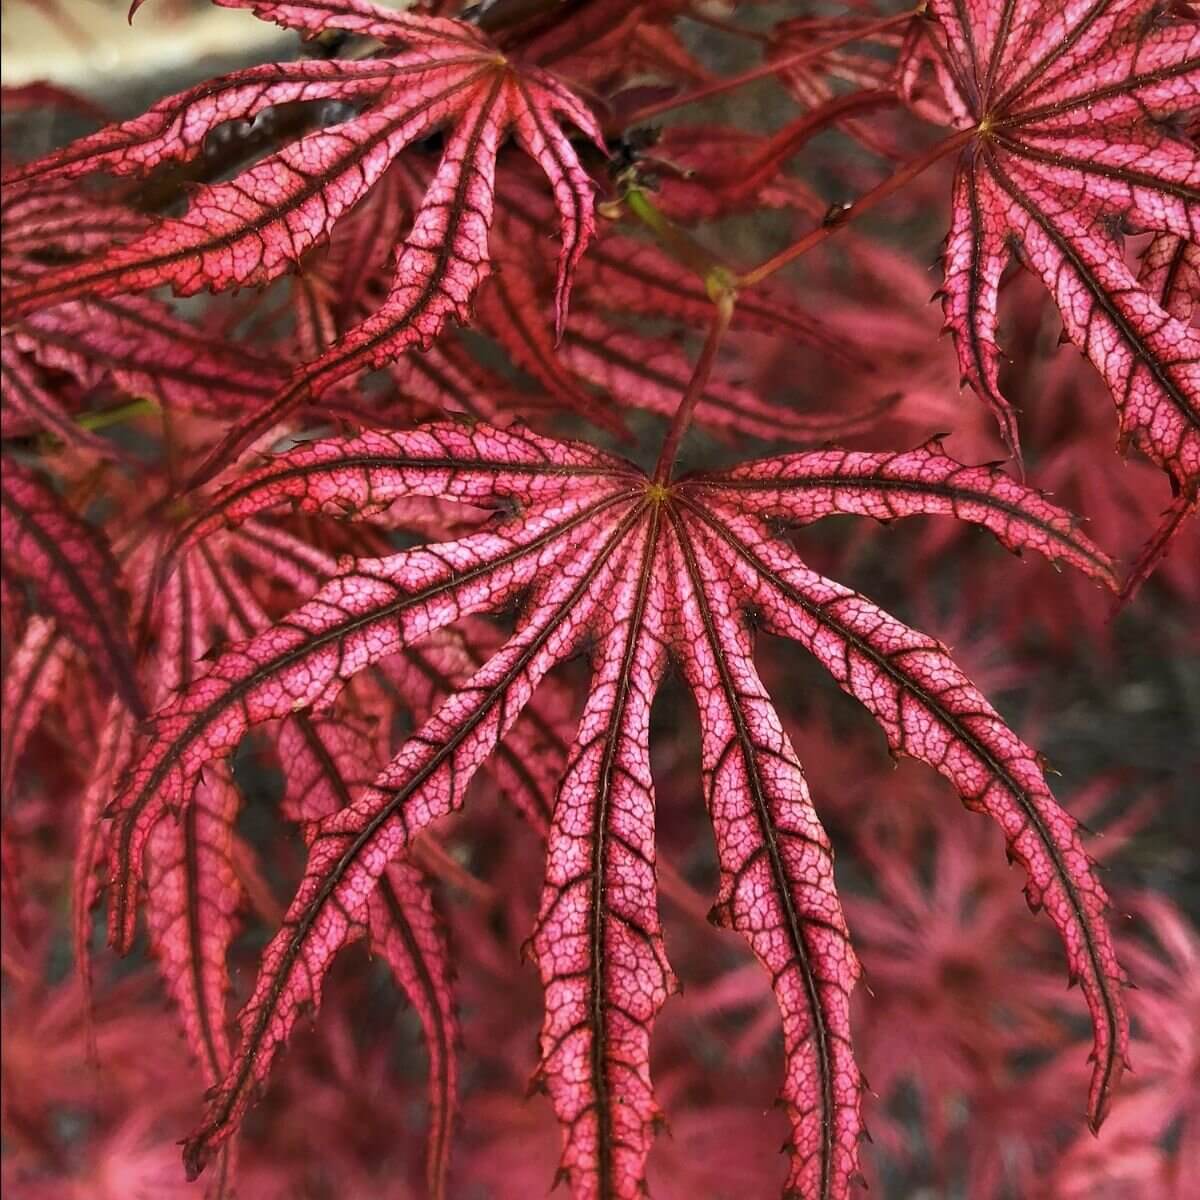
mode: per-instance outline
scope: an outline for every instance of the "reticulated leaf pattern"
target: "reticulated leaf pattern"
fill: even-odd
[[[101,131],[43,160],[14,169],[5,176],[9,189],[43,188],[98,171],[140,174],[164,161],[192,159],[203,147],[205,135],[221,123],[253,116],[273,104],[333,98],[366,106],[346,121],[307,134],[225,183],[203,186],[182,217],[159,219],[141,236],[81,264],[44,272],[5,293],[10,318],[81,296],[111,296],[170,284],[177,294],[263,284],[295,264],[365,198],[405,147],[449,125],[444,153],[394,264],[394,279],[378,310],[303,369],[252,423],[238,429],[222,454],[240,449],[288,408],[365,367],[382,365],[412,347],[429,347],[449,318],[468,320],[472,298],[489,270],[488,238],[494,210],[495,168],[500,141],[510,132],[542,169],[552,187],[562,240],[555,294],[555,321],[560,332],[565,321],[572,275],[593,231],[592,185],[560,123],[569,122],[600,143],[600,132],[588,108],[549,73],[510,64],[477,30],[461,22],[401,15],[351,0],[319,5],[249,4],[260,16],[309,33],[341,28],[409,45],[402,54],[360,62],[335,60],[252,68],[166,100],[142,117]]]
[[[1157,1106],[1119,1082],[1161,998],[1126,1007],[1104,886],[1044,763],[935,638],[873,601],[856,563],[908,581],[894,609],[964,646],[960,661],[994,694],[1020,675],[973,626],[1003,607],[1010,641],[1033,641],[1051,604],[1056,651],[1101,620],[1107,590],[1124,606],[1174,547],[1162,589],[1191,596],[1179,537],[1200,504],[1200,179],[1197,152],[1200,28],[1188,4],[1146,0],[944,0],[881,16],[869,0],[777,21],[685,2],[214,0],[309,42],[294,59],[232,70],[30,161],[3,162],[3,820],[5,976],[21,1012],[53,994],[60,913],[76,958],[71,1031],[58,1038],[52,1003],[34,1020],[54,1111],[98,1111],[60,1066],[106,1024],[102,998],[156,985],[189,1080],[178,1133],[206,1107],[167,1173],[140,1144],[176,1118],[153,1086],[126,1125],[101,1120],[68,1151],[71,1189],[160,1190],[184,1171],[215,1199],[260,1186],[263,1144],[279,1137],[321,1167],[277,1167],[280,1194],[398,1188],[443,1200],[516,1163],[500,1191],[525,1194],[529,1172],[583,1200],[751,1191],[733,1161],[789,1127],[777,1175],[787,1200],[845,1200],[880,1170],[863,1146],[868,1118],[886,1153],[904,1146],[893,1106],[913,1083],[938,1172],[960,1110],[989,1133],[966,1147],[971,1190],[1025,1192],[1049,1142],[1075,1137],[1060,1098],[1044,1131],[1043,1079],[1057,1073],[1083,1103],[1085,1046],[1048,1039],[1076,1018],[1003,869],[974,862],[989,832],[1023,873],[1027,905],[1049,917],[1092,1025],[1088,1116],[1158,1140],[1129,1170],[1167,1159],[1187,1101]],[[1120,448],[1148,456],[1117,489],[1075,478],[1103,426],[1087,417],[1088,368],[1042,352],[1060,327],[1026,300],[1042,287],[1116,401]],[[952,343],[942,361],[908,301],[927,293],[910,251],[946,190],[953,208],[939,296]],[[1111,527],[1166,513],[1131,567],[1119,567],[1047,493],[1026,484],[1013,399],[1029,400],[1029,475]],[[995,587],[993,541],[1079,575],[1064,602],[1040,582],[1029,610]],[[393,980],[427,1049],[427,1117],[393,1075]],[[793,650],[855,702],[878,747],[811,713]],[[950,785],[981,821],[969,842],[901,811],[910,797]],[[786,111],[768,133],[717,98],[769,78]],[[105,114],[49,85],[5,91],[6,112],[47,104],[94,124]],[[847,227],[904,187],[915,239]],[[145,931],[148,957],[113,972],[93,958],[95,908],[106,895],[109,945],[127,954]],[[954,406],[955,374],[985,399],[1014,462],[970,466],[996,452],[994,425]],[[896,555],[861,521],[911,517],[935,519],[895,535]],[[738,265],[795,220],[801,236],[752,270]],[[907,987],[939,1001],[911,1045],[897,1025],[924,1018]],[[1017,1129],[1029,1161],[992,1161],[974,1144],[1008,1147]],[[705,1079],[713,1029],[737,1071]],[[915,116],[951,132],[911,156]],[[15,1123],[42,1103],[23,1063]],[[888,754],[927,783],[888,788]],[[159,1067],[149,1032],[121,1063]],[[1152,921],[1168,950],[1187,940],[1162,913]],[[959,945],[1012,924],[1011,945]],[[371,971],[331,970],[352,944]],[[688,925],[663,930],[660,889]],[[688,693],[681,730],[661,702]],[[716,46],[755,60],[728,73]],[[546,1098],[512,1113],[523,1083]],[[1071,1145],[1050,1184],[1088,1154]],[[644,436],[668,421],[655,463]],[[715,99],[692,120],[658,117]]]
[[[4,461],[1,516],[7,569],[35,584],[39,605],[57,621],[59,628],[89,654],[131,711],[141,716],[144,704],[134,671],[132,648],[127,634],[128,602],[119,584],[119,570],[103,534],[72,511],[46,480],[16,462]]]
[[[964,378],[991,406],[1011,447],[1018,445],[1015,417],[999,386],[1001,355],[996,339],[998,289],[1003,268],[1012,256],[1042,278],[1062,315],[1065,332],[1102,374],[1117,404],[1122,442],[1135,445],[1170,473],[1178,486],[1194,494],[1200,474],[1200,344],[1178,314],[1178,304],[1152,284],[1141,286],[1122,258],[1121,233],[1151,231],[1193,245],[1200,241],[1200,160],[1195,145],[1175,123],[1193,110],[1200,81],[1200,26],[1192,15],[1143,0],[1102,0],[1064,5],[1049,15],[1035,2],[958,4],[940,0],[930,5],[929,48],[916,44],[911,53],[932,55],[953,125],[975,133],[960,158],[953,187],[953,219],[945,253],[944,307]]]
[[[305,446],[235,483],[190,532],[191,541],[283,502],[364,517],[409,494],[523,506],[518,521],[502,515],[481,532],[380,559],[354,561],[286,621],[227,651],[155,720],[148,747],[117,804],[114,868],[130,915],[141,847],[167,803],[184,806],[202,764],[231,751],[250,724],[329,704],[352,675],[472,612],[499,611],[528,589],[514,634],[439,706],[368,789],[317,826],[304,879],[241,1018],[242,1047],[186,1157],[198,1170],[237,1124],[301,1011],[317,1004],[330,961],[363,920],[378,881],[425,827],[462,805],[466,787],[553,666],[593,639],[593,688],[564,771],[549,836],[547,890],[532,946],[548,990],[541,1073],[565,1127],[563,1170],[581,1196],[638,1189],[657,1112],[643,1054],[652,1019],[673,986],[656,920],[647,716],[669,648],[679,654],[701,709],[709,798],[725,875],[716,916],[744,933],[772,971],[785,1021],[788,1068],[783,1094],[794,1121],[792,1185],[797,1194],[843,1195],[857,1169],[860,1081],[848,1048],[847,1003],[857,970],[832,885],[831,860],[795,760],[752,665],[741,608],[752,605],[771,630],[801,641],[882,724],[895,750],[926,760],[952,779],[966,803],[995,817],[1029,876],[1028,896],[1056,921],[1093,1012],[1097,1054],[1092,1113],[1098,1120],[1124,1056],[1128,1034],[1101,891],[1069,817],[1053,802],[1037,763],[933,641],[911,631],[860,596],[809,571],[763,520],[802,525],[839,511],[884,519],[938,512],[985,526],[1010,550],[1031,549],[1113,585],[1112,565],[1061,510],[995,468],[960,466],[934,444],[904,454],[822,451],[790,455],[662,485],[611,456],[521,431],[447,425]]]

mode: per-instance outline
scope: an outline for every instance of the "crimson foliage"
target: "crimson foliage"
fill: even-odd
[[[758,32],[751,3],[728,22],[682,1],[424,3],[402,12],[362,0],[216,0],[317,40],[321,52],[212,79],[4,173],[5,798],[18,793],[16,758],[65,724],[85,750],[72,864],[75,955],[91,987],[91,908],[107,892],[109,943],[128,954],[143,910],[150,948],[209,1092],[183,1158],[217,1196],[256,1176],[254,1137],[239,1155],[240,1130],[301,1018],[317,1013],[342,948],[364,939],[412,1002],[429,1049],[428,1195],[452,1195],[461,1066],[456,971],[496,935],[479,928],[451,953],[436,888],[499,903],[431,831],[461,808],[480,771],[544,841],[544,883],[525,930],[545,995],[534,1084],[547,1092],[561,1127],[559,1177],[579,1199],[644,1196],[654,1134],[667,1115],[650,1074],[655,1020],[679,987],[659,914],[659,891],[690,913],[706,911],[695,884],[658,858],[665,831],[650,742],[656,694],[677,677],[695,702],[700,779],[672,775],[670,790],[700,793],[715,837],[713,923],[741,934],[767,975],[781,1021],[788,1198],[836,1200],[873,1169],[860,1153],[871,1103],[857,1059],[855,915],[872,947],[907,946],[875,1029],[903,1043],[903,997],[924,987],[922,949],[942,926],[904,853],[866,823],[856,845],[878,880],[878,900],[839,900],[832,849],[789,734],[795,686],[754,656],[764,636],[796,641],[873,718],[892,753],[934,767],[970,809],[994,819],[1032,907],[1050,916],[1092,1020],[1089,1122],[1097,1130],[1118,1095],[1132,1037],[1105,893],[1074,818],[1052,796],[1041,762],[933,636],[919,632],[800,555],[796,533],[830,516],[956,518],[1129,600],[1189,530],[1200,487],[1200,339],[1193,328],[1200,238],[1200,28],[1187,6],[1142,0],[932,2],[913,12],[788,19]],[[1010,395],[1031,379],[998,349],[1001,291],[1025,287],[1010,263],[1039,279],[1116,404],[1121,445],[1166,471],[1174,498],[1159,525],[1142,489],[1125,572],[1034,484],[1062,478],[1077,491],[1095,468],[1091,420],[1068,421],[1062,444],[1022,436]],[[960,375],[995,417],[1009,460],[966,466],[935,437],[908,449],[863,449],[945,419],[971,452],[995,436],[962,404],[912,301],[912,270],[882,212],[870,237],[857,218],[907,198],[915,221],[932,198],[951,210],[940,295]],[[778,131],[686,118],[688,107],[774,76],[801,111]],[[308,857],[301,869],[286,836],[252,838],[239,828],[247,766],[278,777],[278,815],[297,826]],[[718,251],[707,222],[730,218],[760,245],[768,209],[800,223],[800,237],[749,269]],[[274,928],[230,1037],[229,969],[249,908]],[[6,919],[34,947],[19,827],[5,810]],[[713,74],[686,35],[705,25],[766,52],[743,74]],[[982,1077],[939,1060],[964,1012],[948,1001],[919,1079],[933,1093]],[[1178,915],[1149,899],[1145,911],[1181,974],[1196,963]],[[788,165],[811,150],[852,200],[831,205]],[[937,853],[952,899],[976,853],[945,831]],[[808,273],[808,308],[774,277],[828,241],[831,254]],[[818,364],[836,384],[807,397],[793,383]],[[1018,969],[967,955],[971,970],[1009,984]],[[866,1028],[889,1094],[904,1076]],[[253,295],[178,307],[170,298],[251,288]],[[590,675],[579,714],[568,663],[583,657]],[[1152,1135],[1189,1116],[1158,1100]],[[983,1196],[1005,1170],[990,1160],[973,1166]],[[354,1015],[343,1000],[319,1018],[336,1030]],[[744,987],[707,981],[715,1010]],[[979,921],[1009,929],[999,895]],[[1056,587],[1039,577],[1028,623]],[[1140,269],[1126,250],[1146,234]]]

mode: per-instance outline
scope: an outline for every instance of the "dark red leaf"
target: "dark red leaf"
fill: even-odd
[[[6,458],[0,488],[2,499],[2,537],[7,567],[33,584],[41,607],[54,616],[63,632],[74,641],[116,690],[133,713],[140,716],[145,710],[133,666],[133,654],[126,631],[128,605],[119,583],[120,571],[102,534],[71,511],[41,477]]]

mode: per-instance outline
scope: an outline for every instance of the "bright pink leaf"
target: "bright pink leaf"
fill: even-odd
[[[1092,1010],[1098,1052],[1091,1111],[1099,1119],[1126,1052],[1127,1028],[1100,888],[1069,817],[1053,802],[1034,756],[1002,723],[934,641],[913,632],[857,595],[808,571],[774,528],[842,512],[875,517],[947,514],[987,527],[1008,547],[1066,561],[1113,587],[1113,567],[1061,510],[994,468],[961,466],[934,444],[903,454],[826,451],[785,456],[660,486],[616,459],[526,433],[443,425],[305,446],[233,485],[195,525],[188,542],[287,500],[313,511],[373,512],[408,494],[455,498],[485,506],[520,505],[522,515],[456,541],[342,565],[339,576],[284,622],[224,654],[155,720],[151,740],[118,806],[116,940],[130,922],[140,846],[167,803],[186,804],[190,782],[206,760],[229,753],[249,724],[328,704],[350,675],[473,611],[502,612],[519,592],[531,589],[511,637],[436,709],[369,789],[320,823],[301,885],[241,1017],[242,1046],[186,1156],[196,1171],[234,1130],[301,1012],[317,1004],[330,961],[364,923],[377,882],[424,828],[461,805],[470,777],[495,750],[551,667],[593,639],[596,661],[591,697],[566,766],[550,830],[548,887],[533,944],[548,989],[541,1071],[564,1125],[564,1168],[576,1195],[636,1194],[657,1111],[646,1071],[647,1030],[673,983],[659,940],[654,893],[647,717],[668,647],[673,645],[701,707],[706,783],[724,874],[716,915],[745,933],[774,975],[788,1054],[783,1096],[793,1120],[792,1189],[843,1198],[856,1171],[860,1082],[848,1048],[848,995],[858,972],[832,887],[829,854],[793,756],[753,669],[742,610],[751,606],[769,629],[802,642],[881,723],[895,750],[922,758],[951,778],[968,805],[994,816],[1028,875],[1027,896],[1055,919]]]
[[[683,671],[699,707],[705,797],[716,836],[722,880],[711,920],[744,934],[772,979],[782,1018],[786,1065],[781,1097],[794,1127],[788,1187],[800,1196],[825,1197],[847,1194],[857,1173],[862,1083],[850,1044],[850,993],[860,972],[834,885],[832,849],[812,805],[798,761],[753,664],[751,643],[733,581],[680,521],[674,539],[680,595],[675,642],[683,654]]]
[[[199,523],[200,530],[289,500],[312,511],[372,511],[405,494],[465,500],[535,495],[546,500],[535,512],[435,548],[418,548],[390,558],[357,560],[354,574],[335,578],[284,624],[223,652],[202,680],[156,717],[151,752],[141,760],[113,808],[121,817],[113,848],[113,871],[120,882],[109,922],[114,943],[126,947],[132,937],[137,874],[145,838],[166,804],[185,804],[194,775],[209,758],[232,750],[250,723],[284,716],[300,707],[328,708],[351,674],[462,616],[512,599],[534,579],[553,551],[581,537],[616,504],[638,477],[609,457],[581,446],[569,450],[563,463],[547,474],[556,444],[531,434],[442,425],[397,435],[372,434],[350,443],[317,443],[302,450],[299,464],[282,460],[217,501],[217,515]]]
[[[373,951],[385,959],[421,1021],[429,1056],[431,1117],[427,1163],[427,1180],[429,1200],[441,1200],[446,1194],[446,1179],[458,1092],[457,1021],[454,1010],[450,952],[442,922],[435,908],[432,888],[421,872],[407,861],[390,863],[368,902],[369,939]]]
[[[535,68],[515,68],[472,27],[458,22],[391,13],[354,0],[329,0],[318,4],[256,4],[258,14],[307,31],[341,27],[411,44],[398,56],[359,62],[304,63],[252,69],[163,102],[143,118],[108,128],[44,161],[17,170],[12,182],[26,184],[98,169],[141,171],[164,157],[189,158],[201,151],[204,134],[218,123],[281,102],[320,96],[367,102],[364,109],[340,124],[317,130],[255,164],[229,182],[201,187],[183,217],[160,220],[138,239],[77,265],[53,269],[14,287],[7,299],[12,317],[83,295],[112,295],[170,284],[178,294],[266,283],[331,234],[336,222],[365,197],[405,146],[449,125],[444,154],[395,263],[393,283],[379,310],[304,369],[252,424],[236,428],[214,458],[218,464],[301,401],[364,368],[386,364],[408,349],[429,346],[450,316],[466,321],[471,299],[488,270],[488,236],[493,217],[495,161],[500,142],[510,131],[551,182],[562,240],[555,294],[556,327],[563,327],[573,272],[593,232],[592,185],[560,123],[569,121],[602,146],[600,131],[588,109],[553,77]]]
[[[893,752],[922,759],[952,781],[968,808],[991,815],[1004,830],[1011,856],[1027,871],[1026,895],[1032,910],[1045,909],[1059,929],[1067,949],[1071,981],[1081,983],[1093,1017],[1096,1061],[1089,1106],[1092,1125],[1099,1126],[1127,1055],[1129,1026],[1120,997],[1121,973],[1104,917],[1109,902],[1081,845],[1074,820],[1053,799],[1035,755],[1003,723],[935,639],[916,633],[857,593],[811,572],[780,540],[769,535],[759,520],[719,509],[698,517],[715,568],[740,576],[740,586],[769,631],[800,641],[830,672],[841,687],[865,705],[886,733]]]
[[[654,508],[617,560],[617,579],[595,624],[599,643],[591,690],[559,790],[547,847],[546,883],[531,946],[545,989],[546,1012],[541,1034],[538,1078],[548,1090],[565,1134],[560,1172],[577,1198],[637,1194],[644,1186],[645,1160],[661,1113],[653,1095],[649,1071],[651,1028],[659,1009],[676,986],[659,926],[655,872],[654,803],[649,756],[650,709],[666,660],[669,591],[659,566],[662,514]]]
[[[954,216],[945,255],[944,306],[963,376],[991,406],[1011,447],[1018,446],[1015,418],[999,387],[1000,352],[996,344],[997,296],[1001,273],[1012,254],[1043,279],[1062,315],[1066,333],[1102,374],[1117,403],[1122,441],[1136,445],[1191,493],[1200,481],[1200,338],[1162,306],[1162,293],[1140,285],[1124,262],[1120,232],[1147,230],[1200,242],[1200,161],[1194,144],[1173,126],[1194,104],[1200,81],[1200,26],[1191,15],[1138,0],[1067,5],[1050,12],[1033,0],[965,5],[933,0],[929,43],[911,52],[936,62],[950,120],[958,127],[977,134],[962,153],[954,184]],[[916,69],[902,66],[902,78],[916,78]]]
[[[614,528],[592,534],[578,521],[574,538],[557,531],[548,545],[561,570],[544,580],[527,606],[528,619],[496,655],[429,719],[366,793],[324,823],[314,841],[304,879],[280,931],[265,953],[258,983],[240,1018],[243,1040],[237,1063],[210,1106],[205,1128],[189,1141],[184,1157],[191,1172],[198,1171],[246,1110],[254,1084],[266,1078],[273,1058],[291,1032],[301,1007],[319,1004],[321,981],[333,958],[362,916],[375,882],[416,832],[460,806],[472,774],[508,729],[548,669],[576,650],[596,606],[613,576],[612,551],[637,522],[639,511],[624,511]],[[510,556],[511,536],[493,540],[492,589],[470,607],[494,606],[510,590],[503,560]],[[210,757],[221,750],[211,745],[193,749]],[[550,517],[558,510],[548,505],[542,512]],[[443,556],[453,544],[438,547]],[[611,499],[600,511],[615,507]]]
[[[430,1060],[430,1099],[431,1123],[426,1167],[431,1200],[444,1196],[451,1137],[457,1105],[458,1027],[452,991],[449,947],[427,880],[408,862],[391,863],[368,907],[367,925],[372,950],[386,960],[421,1021]],[[279,759],[286,764],[283,811],[315,833],[320,822],[353,802],[353,797],[371,782],[378,770],[378,755],[372,735],[352,722],[298,714],[284,721],[278,740]]]
[[[230,1058],[226,1005],[229,984],[226,957],[236,930],[240,891],[233,865],[233,828],[241,798],[224,763],[201,782],[179,817],[162,820],[152,833],[148,846],[147,921],[151,943],[169,992],[179,1010],[189,1047],[199,1062],[208,1086],[213,1086],[227,1071]]]
[[[1031,548],[1052,562],[1064,562],[1113,588],[1116,578],[1112,561],[1079,533],[1077,520],[1032,489],[1019,483],[995,466],[965,466],[948,456],[936,438],[919,449],[892,454],[832,449],[780,456],[749,463],[716,475],[695,474],[695,486],[720,503],[801,526],[833,513],[849,513],[886,521],[919,514],[943,514],[983,526],[1014,553]]]

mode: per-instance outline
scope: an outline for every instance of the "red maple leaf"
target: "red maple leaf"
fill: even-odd
[[[772,974],[784,1021],[788,1067],[782,1094],[794,1121],[792,1187],[812,1195],[843,1194],[857,1167],[859,1081],[849,1050],[848,996],[858,971],[833,889],[828,850],[796,761],[754,669],[744,607],[753,606],[762,627],[800,641],[876,716],[896,750],[928,761],[954,781],[967,804],[997,818],[1029,876],[1027,895],[1057,922],[1094,1015],[1098,1064],[1092,1088],[1092,1120],[1099,1121],[1125,1052],[1126,1026],[1100,890],[1066,814],[1054,804],[1032,753],[1008,730],[935,641],[914,632],[858,594],[811,572],[764,521],[805,524],[834,511],[889,518],[937,511],[985,525],[1012,549],[1030,547],[1112,583],[1111,566],[1060,510],[992,468],[963,468],[934,445],[899,456],[830,451],[771,458],[724,473],[661,482],[592,449],[520,432],[445,425],[308,446],[235,483],[191,529],[188,541],[288,500],[307,510],[370,515],[411,494],[522,510],[458,541],[355,562],[279,625],[223,653],[204,676],[160,713],[115,811],[113,939],[128,943],[142,848],[166,805],[186,805],[198,770],[214,756],[230,753],[250,724],[329,704],[354,673],[470,612],[498,611],[532,588],[515,634],[442,704],[365,794],[321,823],[304,879],[241,1018],[243,1046],[187,1156],[197,1170],[237,1124],[303,1006],[318,1003],[321,977],[357,922],[383,869],[431,822],[459,807],[470,775],[491,752],[551,667],[594,638],[595,677],[554,807],[543,908],[531,944],[548,992],[540,1071],[565,1127],[564,1168],[577,1194],[626,1194],[638,1185],[657,1112],[648,1075],[648,1030],[674,982],[659,934],[653,864],[653,797],[648,774],[648,713],[670,649],[678,655],[701,712],[705,790],[723,871],[716,918],[745,934]]]
[[[4,178],[7,189],[44,189],[100,172],[128,175],[197,156],[214,127],[292,101],[341,100],[362,108],[347,120],[312,132],[224,183],[201,187],[182,217],[157,220],[141,237],[79,265],[48,271],[9,292],[10,314],[18,316],[79,296],[108,296],[169,285],[179,294],[265,283],[295,264],[365,197],[405,146],[449,126],[443,158],[396,260],[392,286],[378,311],[303,371],[303,388],[317,391],[368,365],[386,363],[409,347],[430,345],[449,316],[467,320],[471,299],[488,271],[488,236],[493,217],[495,163],[501,141],[511,131],[553,185],[562,238],[555,301],[557,326],[565,321],[572,272],[593,231],[592,184],[559,123],[569,120],[603,146],[591,112],[548,72],[514,65],[475,27],[453,20],[403,14],[360,0],[278,3],[267,0],[224,0],[228,7],[250,7],[260,16],[311,35],[338,29],[409,47],[403,53],[361,61],[333,60],[272,64],[235,73],[161,101],[140,118],[107,127],[41,160],[11,169]]]
[[[445,1194],[485,1183],[523,1193],[547,1149],[509,1095],[541,1019],[535,1079],[561,1123],[560,1173],[574,1196],[604,1199],[755,1187],[774,1170],[757,1155],[772,1126],[753,1115],[764,1042],[782,1028],[788,1199],[845,1200],[859,1175],[864,1097],[850,1026],[884,1095],[954,1092],[991,1131],[962,1147],[944,1112],[918,1112],[914,1138],[995,1193],[1073,1136],[1071,1099],[1085,1090],[1082,1051],[1030,1067],[1060,1042],[1061,992],[983,846],[902,813],[886,833],[876,793],[905,798],[831,718],[807,722],[806,762],[844,781],[823,829],[791,739],[799,658],[756,652],[759,636],[794,641],[882,728],[891,753],[921,759],[998,825],[1031,905],[1050,914],[1093,1019],[1092,1126],[1105,1117],[1131,1041],[1102,888],[1075,824],[1049,793],[1041,759],[1008,727],[942,645],[832,578],[887,557],[886,581],[917,588],[907,608],[968,643],[957,660],[999,690],[1033,676],[976,617],[1004,611],[1003,638],[1027,647],[1046,624],[1063,654],[1098,627],[1116,569],[1067,512],[991,463],[985,407],[961,422],[952,398],[960,372],[986,397],[1016,451],[1010,396],[1041,395],[1026,436],[1038,478],[1130,540],[1158,508],[1143,463],[1105,497],[1093,483],[1102,445],[1071,370],[1040,370],[1046,324],[1015,286],[1014,371],[1000,368],[996,306],[1010,258],[1030,267],[1117,398],[1123,436],[1168,471],[1176,496],[1126,581],[1125,598],[1150,573],[1198,502],[1197,26],[1186,4],[1084,0],[1047,14],[1027,0],[942,1],[884,18],[857,0],[841,15],[742,25],[684,1],[429,0],[404,13],[363,0],[217,0],[321,41],[313,57],[234,70],[28,163],[5,162],[3,384],[3,971],[16,982],[20,1104],[5,1103],[6,1181],[89,1190],[186,1187],[171,1143],[206,1084],[208,1109],[184,1152],[215,1198],[237,1182],[254,1194]],[[952,151],[959,151],[944,298],[959,370],[915,318],[927,289],[910,251],[942,184],[907,192],[906,236],[884,242],[843,230]],[[413,1007],[429,1063],[424,1182],[373,972],[329,972],[350,944],[382,961]],[[1167,1051],[1146,1054],[1154,1079],[1124,1092],[1120,1138],[1139,1158],[1120,1179],[1167,1178],[1162,1134],[1195,1116]],[[656,117],[773,76],[786,111],[769,133],[738,104],[654,131]],[[1070,589],[1012,589],[1000,558],[969,524],[1080,572]],[[110,942],[130,951],[142,910],[155,972],[123,967],[120,987],[90,955],[95,905],[107,886]],[[845,540],[795,531],[833,515],[957,517],[884,549],[868,522]],[[1175,921],[1155,921],[1179,961],[1135,1011],[1147,1026],[1186,1030],[1166,997],[1195,954]],[[87,1021],[50,1019],[68,995],[114,1052],[100,1097],[79,1088]],[[505,800],[528,828],[469,841],[468,788]],[[145,1016],[155,973],[198,1070],[188,1083],[160,1044],[170,1023]],[[951,456],[937,439],[900,454],[826,444],[868,429],[906,446],[951,425],[963,448]],[[693,421],[730,467],[678,474],[674,464]],[[768,277],[837,236],[802,297]],[[317,1038],[296,1041],[255,1121],[242,1128],[299,1020],[325,1007]],[[833,844],[845,844],[876,885],[868,900],[851,866],[845,913],[834,885]],[[904,100],[952,134],[910,158]],[[700,1004],[655,1029],[677,974],[701,981]],[[493,998],[521,941],[542,985]],[[1058,1174],[1076,1188],[1110,1160],[1071,1147]],[[695,700],[699,737],[654,706],[674,688]],[[741,935],[761,965],[725,958],[704,917]],[[808,231],[749,270],[732,260],[761,252],[793,217]],[[146,1041],[111,1039],[103,1006],[114,996]],[[472,1176],[450,1174],[461,1090]],[[617,439],[632,461],[576,440],[580,417]],[[66,1146],[52,1113],[85,1111],[93,1135]],[[464,1056],[444,898],[464,966]],[[58,983],[49,968],[68,931],[81,978]],[[648,1160],[664,1111],[678,1115],[676,1151]],[[273,456],[201,486],[253,442]],[[880,991],[864,1003],[851,924]],[[884,1114],[884,1143],[910,1161],[910,1139]],[[688,929],[678,942],[659,916],[660,890]],[[711,1078],[716,1061],[744,1071],[736,1094]],[[181,304],[140,291],[234,292]],[[653,470],[644,431],[671,419]],[[771,457],[745,461],[747,438],[776,444]],[[717,69],[745,51],[760,61],[735,75]],[[244,1000],[234,1045],[230,992]]]
[[[228,958],[244,896],[238,857],[244,850],[233,829],[241,798],[224,764],[197,786],[181,819],[159,822],[146,845],[146,911],[150,944],[192,1050],[210,1087],[222,1078],[231,1061],[227,1028]],[[132,580],[144,648],[138,668],[147,694],[163,697],[194,682],[199,661],[220,642],[249,636],[271,623],[257,593],[271,578],[284,582],[289,604],[313,589],[333,568],[333,560],[269,524],[257,520],[241,526],[225,543],[208,541],[178,557],[159,592],[162,533],[151,516],[144,524],[152,532],[124,565]],[[430,1049],[432,1107],[436,1117],[430,1138],[430,1195],[442,1195],[455,1103],[455,1020],[448,985],[448,953],[425,877],[410,864],[395,864],[374,900],[367,926],[373,949],[385,958],[421,1016]],[[380,762],[374,739],[344,721],[330,726],[296,713],[276,731],[277,750],[289,769],[282,811],[308,828],[349,801],[350,795],[372,779]],[[90,990],[90,913],[100,895],[95,868],[106,852],[108,827],[100,818],[135,750],[135,727],[123,705],[114,702],[105,720],[90,783],[81,801],[74,881],[75,941],[79,965]],[[7,684],[22,695],[5,763],[16,762],[23,738],[61,673],[52,654],[56,642],[33,641],[44,625],[36,619],[28,628],[29,651],[17,653]],[[231,1144],[222,1147],[219,1179],[233,1178],[235,1167]]]
[[[945,253],[944,306],[963,376],[991,406],[1012,449],[1019,447],[1015,416],[1000,390],[996,298],[1002,271],[1011,256],[1040,276],[1061,312],[1066,334],[1103,374],[1118,408],[1122,441],[1135,445],[1170,473],[1177,486],[1193,496],[1200,481],[1200,339],[1125,265],[1120,238],[1125,230],[1162,232],[1192,245],[1200,241],[1200,156],[1178,121],[1194,108],[1200,81],[1200,23],[1152,0],[1101,0],[1064,6],[1051,13],[1031,0],[965,5],[933,0],[929,10],[935,21],[910,43],[900,76],[909,95],[922,84],[922,66],[933,68],[949,122],[968,138],[954,181],[954,216]]]

